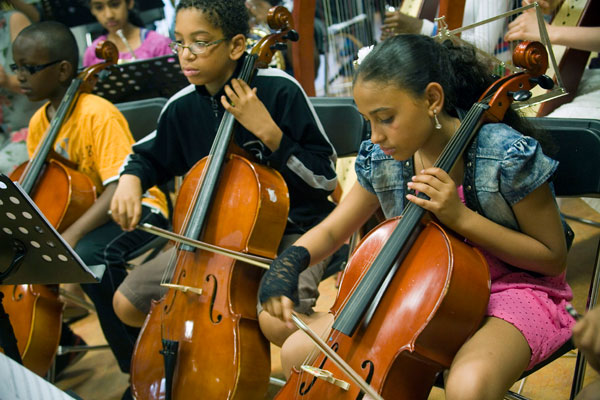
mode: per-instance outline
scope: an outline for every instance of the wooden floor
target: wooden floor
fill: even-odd
[[[128,385],[128,376],[121,373],[110,351],[106,350],[89,351],[80,361],[65,370],[56,385],[64,390],[71,390],[85,400],[119,400]],[[575,242],[569,254],[567,278],[574,291],[573,306],[582,313],[585,309],[589,281],[594,258],[600,235],[600,229],[580,223],[569,221],[576,234]],[[560,400],[569,398],[572,373],[575,362],[575,357],[563,357],[529,377],[526,381],[522,394],[538,400]],[[105,342],[95,316],[89,316],[72,325],[74,331],[84,338],[88,344],[100,344]],[[561,210],[565,213],[600,221],[600,215],[591,209],[586,203],[579,199],[568,199],[562,202]],[[336,291],[333,279],[328,279],[320,286],[321,296],[318,305],[318,309],[327,310],[335,298]],[[272,346],[272,374],[278,377],[282,377],[278,349]],[[429,400],[444,399],[443,390],[433,389]],[[585,383],[598,378],[597,374],[588,367]],[[278,388],[272,387],[266,399],[272,398]],[[516,383],[513,390],[518,388],[519,383]]]

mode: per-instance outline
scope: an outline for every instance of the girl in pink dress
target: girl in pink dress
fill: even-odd
[[[83,66],[86,67],[104,61],[95,56],[96,44],[101,41],[108,40],[114,43],[119,51],[119,61],[128,60],[154,58],[172,53],[169,47],[171,40],[154,31],[140,27],[132,10],[134,6],[134,0],[90,0],[89,5],[91,12],[107,32],[94,40],[91,46],[86,49],[83,60]],[[127,43],[118,34],[119,29]]]

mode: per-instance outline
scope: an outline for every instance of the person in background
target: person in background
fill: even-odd
[[[9,67],[14,63],[12,55],[12,43],[20,31],[31,23],[27,16],[20,11],[4,9],[0,9],[0,173],[9,174],[14,168],[28,159],[25,142],[29,120],[42,103],[29,101],[26,96],[22,94],[17,77]]]
[[[600,57],[591,58],[588,66],[581,77],[575,98],[570,102],[560,106],[546,116],[558,118],[575,118],[600,119]],[[600,51],[600,26],[587,27],[579,26],[565,26],[545,23],[551,45],[560,45],[584,51],[596,52]],[[535,10],[531,9],[518,16],[514,21],[509,24],[505,39],[509,41],[523,40],[540,41],[540,33]],[[548,16],[556,10],[557,1],[553,0],[540,3],[543,12]]]
[[[95,56],[97,42],[108,40],[114,43],[119,51],[119,60],[147,59],[172,54],[169,44],[172,40],[154,31],[142,27],[142,22],[134,11],[134,0],[89,0],[90,11],[107,32],[97,37],[86,50],[83,59],[83,66],[85,67],[104,61]],[[126,42],[118,35],[119,30],[125,38]]]
[[[508,44],[504,41],[503,36],[506,30],[506,21],[502,19],[462,32],[461,38],[483,51],[494,56],[502,61],[509,61],[512,56]],[[400,33],[418,33],[429,36],[437,34],[437,25],[433,22],[426,19],[421,19],[401,13],[399,9],[386,12],[382,29],[381,40]],[[511,10],[519,6],[520,0],[465,0],[462,27],[491,18]]]
[[[0,0],[0,10],[14,10],[19,11],[27,16],[28,19],[32,22],[40,22],[40,13],[36,6],[25,1],[21,0]]]

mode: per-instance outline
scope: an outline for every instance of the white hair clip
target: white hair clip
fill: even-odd
[[[375,45],[371,45],[369,46],[363,47],[358,50],[357,59],[353,62],[355,68],[362,63],[362,62],[366,56],[370,53],[374,46]]]

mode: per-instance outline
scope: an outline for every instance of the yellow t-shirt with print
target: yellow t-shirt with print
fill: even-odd
[[[77,170],[90,177],[96,188],[98,196],[102,193],[105,186],[119,179],[119,171],[127,155],[131,153],[131,147],[134,141],[125,118],[113,104],[101,97],[91,94],[84,94],[80,95],[70,116],[64,121],[53,147],[56,152],[67,159],[77,164]],[[30,158],[43,138],[50,125],[46,112],[49,102],[36,111],[29,123],[29,131],[27,139],[27,146]],[[164,216],[168,215],[166,199],[163,193],[157,187],[152,187],[144,195],[142,203],[160,211]]]

